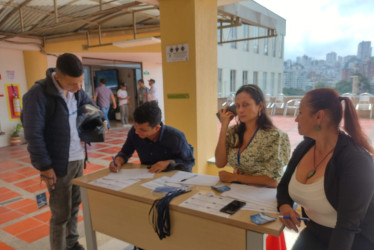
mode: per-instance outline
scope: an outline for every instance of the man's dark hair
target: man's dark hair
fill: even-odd
[[[80,77],[83,73],[83,67],[82,63],[78,57],[73,54],[69,53],[64,53],[57,58],[56,67],[56,69],[62,73],[62,74],[67,75],[73,77]]]
[[[138,82],[140,82],[144,83],[144,80],[143,79],[139,79]]]
[[[100,83],[106,84],[106,80],[103,78],[101,78],[100,81]]]
[[[161,122],[161,110],[158,105],[158,101],[151,101],[143,104],[134,110],[134,121],[139,124],[147,123],[147,121],[152,128],[160,124]]]

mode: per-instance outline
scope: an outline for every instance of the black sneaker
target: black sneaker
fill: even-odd
[[[70,248],[68,247],[65,249],[70,250],[85,250],[83,246],[78,242],[76,242],[74,246]]]

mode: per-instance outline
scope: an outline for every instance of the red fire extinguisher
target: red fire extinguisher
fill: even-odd
[[[20,99],[17,94],[13,85],[11,85],[13,92],[12,98],[13,106],[14,115],[16,116],[20,116],[21,114],[21,110]]]

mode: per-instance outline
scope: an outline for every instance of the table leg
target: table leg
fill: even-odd
[[[91,216],[90,212],[88,196],[87,189],[83,187],[80,187],[81,193],[81,197],[83,205],[83,213],[85,229],[86,242],[88,250],[97,250],[97,246],[96,233],[93,229],[92,226]]]
[[[261,250],[265,250],[266,248],[266,234],[256,232],[248,230],[247,231],[247,245],[246,249],[249,250],[254,250],[252,249]]]

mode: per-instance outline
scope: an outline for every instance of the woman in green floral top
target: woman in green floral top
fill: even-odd
[[[277,129],[266,112],[266,105],[263,93],[257,85],[243,85],[236,93],[235,104],[237,115],[239,121],[237,125],[229,127],[229,123],[233,119],[234,114],[227,110],[227,106],[221,109],[219,113],[222,125],[215,153],[216,165],[220,169],[228,164],[234,168],[234,174],[223,170],[218,174],[222,182],[238,182],[276,188],[283,173],[283,167],[288,163],[290,152],[290,142],[287,134]]]

